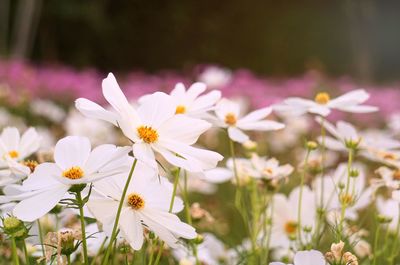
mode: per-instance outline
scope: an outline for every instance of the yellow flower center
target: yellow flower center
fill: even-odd
[[[62,176],[73,180],[82,178],[84,175],[84,173],[82,169],[78,166],[74,166],[69,169],[64,171],[62,174]]]
[[[286,234],[291,235],[295,233],[297,229],[297,223],[293,221],[289,221],[285,224],[284,229],[286,233]]]
[[[11,158],[18,158],[19,156],[19,155],[18,151],[14,150],[9,151],[8,153]]]
[[[145,202],[142,197],[138,194],[134,193],[132,193],[128,195],[127,202],[129,206],[135,210],[139,210],[145,207]]]
[[[398,168],[396,171],[394,171],[393,175],[393,179],[396,180],[400,181],[400,171]]]
[[[273,169],[268,167],[263,170],[264,174],[268,175],[272,175],[273,173]]]
[[[396,154],[392,153],[383,153],[383,158],[387,160],[396,160],[398,158]]]
[[[340,197],[341,202],[346,205],[349,205],[353,203],[353,196],[350,194],[342,194]]]
[[[182,114],[186,113],[186,107],[182,105],[178,105],[176,108],[175,114]]]
[[[330,97],[328,93],[324,92],[322,92],[318,93],[315,97],[315,102],[317,102],[317,103],[325,105],[326,104],[330,101]]]
[[[232,126],[236,124],[237,120],[236,115],[232,113],[229,113],[225,115],[225,123]]]
[[[152,128],[153,127],[147,126],[141,126],[137,128],[137,131],[139,135],[139,138],[143,140],[146,143],[153,143],[157,141],[159,136],[157,131]]]
[[[24,165],[30,168],[31,173],[33,173],[35,169],[38,164],[39,163],[33,160],[26,160],[28,161],[24,161],[23,164]]]

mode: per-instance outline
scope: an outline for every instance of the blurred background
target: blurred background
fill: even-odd
[[[202,64],[216,64],[232,69],[247,69],[259,75],[281,78],[302,75],[313,68],[332,77],[349,76],[360,82],[389,83],[394,82],[399,78],[400,62],[400,0],[343,0],[321,1],[316,0],[294,1],[287,0],[277,1],[264,0],[260,1],[220,0],[185,1],[179,0],[162,1],[82,0],[0,0],[0,52],[2,60],[23,59],[38,65],[49,64],[62,64],[78,69],[94,68],[104,72],[112,71],[127,72],[138,70],[152,73],[167,69],[182,72]]]

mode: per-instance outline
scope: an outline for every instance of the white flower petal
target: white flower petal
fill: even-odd
[[[274,121],[267,120],[261,121],[248,122],[244,122],[241,120],[239,120],[237,124],[237,127],[244,130],[249,130],[264,131],[279,130],[284,128],[286,126],[282,123],[281,123]]]
[[[118,116],[114,113],[105,109],[96,103],[84,98],[78,98],[75,102],[75,106],[85,117],[94,119],[98,119],[106,121],[111,123],[117,126],[117,124]]]
[[[213,106],[221,97],[221,92],[219,91],[211,91],[211,92],[205,95],[199,97],[194,101],[190,107],[190,111],[193,112],[201,110],[205,110]]]
[[[315,250],[311,250],[309,251],[301,251],[297,252],[294,258],[294,264],[297,265],[325,265],[326,263],[324,257],[321,252]]]
[[[119,86],[113,74],[109,72],[109,75],[103,80],[102,84],[102,88],[103,94],[105,98],[116,111],[125,119],[130,118],[133,120],[137,120],[138,119],[136,111],[132,107],[127,100],[125,96]]]
[[[38,150],[40,146],[40,140],[41,140],[39,136],[34,128],[29,128],[22,136],[19,145],[19,151],[21,152],[21,156],[20,158],[22,159],[30,155]]]
[[[140,161],[144,162],[144,163],[153,168],[157,168],[157,164],[156,162],[154,153],[150,145],[145,143],[135,143],[137,144],[133,144],[133,151],[134,157]]]
[[[36,167],[34,172],[28,176],[28,178],[23,182],[22,187],[26,190],[33,190],[46,189],[61,184],[57,179],[61,176],[62,172],[60,168],[54,163],[42,163]]]
[[[228,130],[228,134],[230,139],[236,142],[243,143],[249,140],[249,137],[239,129],[236,127],[229,127]]]
[[[199,136],[210,128],[211,124],[205,121],[199,119],[191,118],[187,116],[183,115],[175,115],[166,122],[160,126],[158,130],[160,137],[160,142],[164,139],[169,140],[167,139],[177,140],[186,144],[192,145],[198,140]]]
[[[154,128],[158,128],[162,124],[168,120],[175,115],[176,107],[170,96],[164,93],[160,92],[155,93],[150,95],[145,98],[142,102],[137,111],[142,120],[145,124],[144,125],[150,126]]]
[[[122,235],[129,243],[131,247],[135,250],[140,250],[143,244],[144,239],[142,226],[141,221],[136,214],[133,209],[127,208],[125,208],[121,214],[119,225],[120,229],[121,229]]]
[[[70,187],[61,184],[52,188],[44,191],[29,198],[25,199],[17,204],[13,210],[13,214],[18,218],[24,221],[29,222],[33,222],[47,213],[56,206],[58,202],[62,199]]]
[[[244,123],[247,122],[251,122],[258,121],[264,119],[272,112],[272,108],[271,107],[268,107],[264,108],[251,112],[239,120]]]
[[[19,149],[20,134],[17,128],[13,127],[6,127],[2,132],[0,138],[4,145],[7,149],[7,151],[14,151],[12,150],[18,151]]]
[[[68,169],[75,166],[83,167],[88,159],[91,149],[91,144],[88,138],[84,137],[76,136],[68,136],[58,141],[55,147],[54,155],[55,163],[59,166],[64,170]]]

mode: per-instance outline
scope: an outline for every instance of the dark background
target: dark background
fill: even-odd
[[[362,81],[386,82],[399,79],[400,61],[400,1],[378,0],[350,0],[282,1],[198,0],[167,0],[163,1],[115,0],[0,0],[1,49],[3,58],[25,58],[37,63],[55,62],[74,66],[78,68],[93,67],[106,71],[122,71],[141,70],[152,72],[164,69],[185,70],[202,63],[214,63],[234,69],[247,68],[259,74],[282,77],[302,74],[309,69],[317,69],[333,77],[347,75]]]

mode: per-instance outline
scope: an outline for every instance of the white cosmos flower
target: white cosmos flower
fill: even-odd
[[[175,87],[170,94],[172,100],[176,108],[175,114],[184,114],[192,117],[196,117],[200,118],[204,116],[208,111],[212,110],[212,109],[216,102],[220,99],[221,95],[221,91],[212,91],[204,95],[200,95],[207,89],[206,84],[202,83],[194,83],[186,90],[184,84],[178,83]],[[147,95],[139,99],[139,102],[142,102],[149,96]]]
[[[177,247],[178,238],[194,239],[197,235],[194,228],[180,221],[174,213],[181,211],[183,208],[183,201],[176,197],[170,214],[169,210],[172,193],[172,186],[163,176],[159,179],[156,171],[140,161],[138,161],[126,194],[123,205],[118,226],[121,231],[121,235],[127,240],[133,249],[138,250],[141,248],[144,240],[144,229],[152,231],[171,247]],[[106,233],[110,235],[113,227],[117,211],[126,181],[126,177],[111,177],[94,183],[94,190],[104,197],[96,196],[89,198],[88,207],[97,220],[101,222]]]
[[[395,169],[393,170],[383,166],[383,167],[378,168],[375,172],[382,178],[375,178],[371,179],[371,185],[375,190],[381,187],[387,187],[395,190],[400,188],[400,171],[399,169]]]
[[[76,107],[87,117],[105,120],[119,126],[127,137],[134,142],[133,147],[134,156],[140,160],[145,162],[155,168],[157,167],[154,152],[160,153],[168,162],[174,165],[193,172],[200,172],[206,169],[210,169],[215,167],[218,161],[222,160],[222,156],[215,152],[200,149],[192,146],[197,140],[199,136],[212,126],[207,122],[199,119],[191,118],[185,115],[176,115],[176,104],[172,101],[171,96],[161,92],[157,92],[144,98],[137,110],[130,105],[121,90],[114,76],[110,73],[107,78],[103,80],[103,95],[116,112],[108,111],[95,103],[82,98],[76,100]]]
[[[197,250],[198,251],[197,256],[201,264],[214,265],[218,265],[222,262],[227,261],[228,257],[228,252],[222,242],[212,234],[208,233],[203,234],[204,239],[202,243],[198,245]],[[193,255],[191,250],[183,247],[174,249],[173,254],[177,260],[179,260],[181,264],[196,265],[196,259]]]
[[[376,205],[378,212],[382,215],[386,217],[391,218],[391,222],[389,223],[388,228],[390,231],[394,232],[396,231],[400,216],[399,215],[399,204],[400,202],[393,199],[389,199],[385,200],[380,196],[379,196],[376,201]]]
[[[322,253],[318,251],[314,250],[309,250],[311,251],[299,251],[295,254],[294,261],[294,265],[326,265],[326,262],[324,257]],[[285,265],[285,263],[277,262],[273,262],[269,264],[272,265]]]
[[[223,87],[229,83],[231,81],[232,77],[232,72],[227,69],[214,66],[211,66],[207,68],[199,75],[198,80],[201,82],[206,83],[208,87],[213,88],[219,88]]]
[[[379,109],[373,106],[363,105],[362,104],[369,99],[369,95],[364,89],[358,89],[344,94],[334,99],[331,99],[329,94],[325,92],[318,93],[315,97],[314,101],[306,99],[295,97],[285,99],[282,104],[279,104],[274,107],[275,110],[285,113],[289,113],[292,115],[301,115],[308,112],[314,114],[318,114],[325,117],[329,115],[332,109],[340,110],[345,112],[362,113],[376,112]]]
[[[273,200],[272,232],[271,235],[271,247],[276,248],[281,248],[287,250],[291,245],[291,237],[296,236],[299,228],[298,225],[298,204],[300,187],[297,187],[290,193],[289,198],[282,194],[278,194],[274,195]],[[315,194],[306,186],[303,187],[303,192],[301,208],[301,229],[306,227],[313,229],[316,215],[315,198]],[[303,242],[308,242],[310,239],[302,232]]]
[[[340,200],[345,200],[348,204],[346,209],[345,218],[352,220],[356,220],[358,216],[358,211],[364,208],[371,203],[373,189],[367,186],[367,181],[364,167],[360,164],[354,163],[352,167],[353,170],[357,170],[359,174],[357,177],[350,177],[350,184],[349,193],[345,194],[348,173],[347,172],[347,164],[342,162],[330,176],[318,177],[313,183],[313,187],[320,201],[321,192],[321,181],[324,181],[324,189],[323,194],[324,208],[328,213],[328,219],[331,223],[336,224],[340,218],[341,204]]]
[[[241,113],[240,106],[238,103],[231,101],[227,99],[222,99],[216,106],[215,113],[218,120],[217,125],[223,128],[227,128],[229,137],[234,141],[238,142],[243,143],[249,140],[249,137],[241,130],[248,131],[267,131],[276,130],[284,128],[284,124],[275,121],[267,120],[263,120],[272,112],[272,108],[268,107],[264,108],[251,112],[245,116],[241,117]]]
[[[41,137],[39,136],[34,128],[29,128],[21,137],[17,128],[11,127],[7,127],[2,132],[0,136],[0,186],[2,186],[19,181],[30,173],[30,168],[23,161],[39,149]]]
[[[251,158],[251,161],[253,166],[258,174],[252,177],[259,178],[270,180],[277,180],[288,177],[293,171],[293,167],[291,165],[287,164],[283,165],[279,165],[279,161],[275,158],[272,158],[268,159],[264,157],[259,157],[258,155],[254,154],[253,154]]]
[[[328,136],[325,137],[325,146],[331,150],[340,151],[347,151],[350,144],[351,145],[356,145],[359,150],[361,155],[371,160],[388,164],[400,167],[400,141],[392,138],[386,134],[374,131],[358,132],[352,124],[342,121],[338,121],[335,126],[324,120],[323,125],[326,129],[335,138]],[[322,121],[317,117],[317,122],[321,123]],[[322,138],[319,136],[319,142],[322,142]]]
[[[89,138],[92,144],[96,146],[105,143],[115,143],[118,134],[116,133],[115,128],[112,124],[99,120],[93,119],[89,119],[85,117],[79,112],[75,109],[71,109],[64,123],[64,127],[68,135],[84,136]]]
[[[49,212],[62,199],[66,196],[68,191],[73,185],[90,183],[106,177],[124,174],[129,167],[129,158],[128,156],[129,148],[123,148],[112,145],[101,145],[92,150],[89,140],[85,137],[69,136],[58,141],[55,147],[54,156],[55,163],[44,163],[37,166],[35,170],[23,183],[19,189],[20,193],[16,192],[7,192],[16,195],[12,196],[8,196],[8,200],[22,200],[14,207],[13,214],[23,221],[34,221]]]

